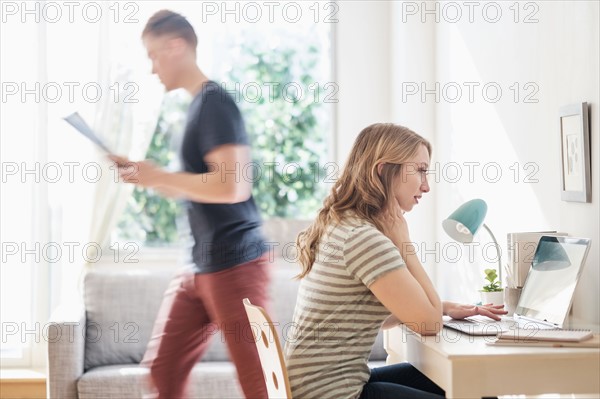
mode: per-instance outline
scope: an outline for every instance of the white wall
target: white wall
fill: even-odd
[[[335,44],[334,57],[334,79],[339,89],[339,101],[336,105],[334,151],[335,161],[341,168],[348,155],[354,140],[361,130],[371,124],[390,120],[390,85],[389,80],[391,68],[389,50],[390,46],[389,1],[340,1],[337,16],[338,22],[333,26]]]
[[[432,188],[426,199],[408,216],[412,237],[420,246],[422,260],[444,298],[461,301],[479,301],[478,291],[483,282],[483,268],[497,265],[492,247],[484,255],[481,248],[490,242],[486,232],[478,235],[479,247],[470,250],[455,243],[441,230],[441,221],[466,200],[482,197],[489,205],[486,222],[495,234],[503,250],[503,264],[506,259],[506,236],[508,232],[554,230],[592,239],[593,245],[573,304],[573,321],[599,324],[599,193],[597,185],[599,149],[599,3],[594,1],[560,2],[388,2],[342,1],[336,27],[335,78],[340,90],[336,119],[336,162],[343,163],[359,130],[373,122],[392,121],[409,127],[431,140],[434,146]],[[560,151],[558,110],[561,106],[582,101],[591,103],[592,204],[565,202],[560,199]],[[462,89],[462,97],[456,101],[456,86]],[[503,90],[496,102],[494,88]],[[469,98],[469,87],[473,87],[473,98]]]
[[[432,61],[434,54],[434,30],[432,26],[423,28],[422,24],[398,24],[393,17],[393,10],[400,5],[397,1],[339,1],[339,21],[334,27],[335,52],[334,78],[339,88],[339,102],[336,107],[334,149],[335,162],[342,168],[357,135],[364,127],[377,122],[394,122],[407,126],[433,141],[435,132],[434,105],[429,104],[423,105],[402,104],[397,95],[403,79],[407,76],[415,77],[424,74],[433,79],[435,67]],[[435,220],[435,209],[433,201],[425,202],[407,216],[411,229],[412,240],[422,243],[435,241],[435,234],[431,227]],[[427,265],[430,275],[435,275],[436,269]]]
[[[528,3],[500,2],[489,5],[477,2],[470,21],[468,8],[458,1],[458,8],[448,8],[447,3],[427,3],[428,15],[418,2],[395,2],[392,7],[394,38],[392,45],[393,116],[396,122],[407,121],[428,136],[433,128],[434,162],[439,162],[430,196],[434,202],[428,209],[427,227],[436,230],[434,241],[439,242],[440,263],[432,255],[422,254],[422,259],[437,272],[436,283],[444,298],[459,300],[478,300],[476,290],[482,283],[481,269],[487,266],[480,250],[475,250],[474,262],[469,262],[466,248],[461,259],[454,261],[457,248],[440,228],[440,221],[465,201],[477,197],[485,199],[489,206],[486,222],[494,232],[505,252],[507,232],[557,230],[592,239],[593,243],[582,279],[576,293],[573,309],[574,320],[599,324],[599,194],[597,181],[599,149],[599,3],[593,1]],[[560,150],[558,110],[561,106],[582,101],[591,102],[592,204],[563,202],[560,197]],[[420,93],[410,96],[407,92],[416,82]],[[484,245],[490,238],[482,232],[477,239]],[[495,4],[500,7],[501,17],[495,22]],[[470,179],[467,162],[473,162],[474,173]],[[421,83],[431,92],[422,98]],[[473,99],[469,99],[468,84],[474,86]],[[493,98],[497,87],[503,90],[497,101]],[[455,87],[462,88],[462,97],[457,100]],[[486,97],[481,88],[487,83],[489,87]],[[496,169],[503,175],[495,182]],[[457,11],[463,16],[456,23]],[[440,87],[435,97],[436,81]],[[455,179],[457,170],[463,175]],[[528,15],[531,23],[523,22]],[[495,258],[491,250],[487,257]],[[528,93],[530,102],[524,101]]]
[[[403,3],[397,2],[390,2],[391,66],[390,84],[392,89],[390,98],[391,110],[391,122],[406,126],[432,142],[434,159],[439,150],[435,145],[436,135],[436,122],[435,115],[437,106],[435,102],[414,101],[407,87],[414,87],[415,82],[435,80],[436,73],[435,52],[435,26],[431,24],[423,24],[419,18],[402,18]],[[435,206],[436,189],[433,185],[430,193],[424,195],[424,199],[406,217],[411,233],[411,239],[417,243],[417,250],[422,254],[435,249],[436,233],[435,227],[440,219]],[[435,260],[436,255],[429,252],[429,256],[422,256],[422,262],[433,281],[439,272]],[[433,261],[427,262],[427,257]]]

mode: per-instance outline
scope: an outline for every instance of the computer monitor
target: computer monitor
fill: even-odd
[[[527,276],[520,298],[515,311],[515,317],[524,321],[530,320],[539,323],[547,324],[562,329],[572,303],[574,292],[582,272],[590,246],[591,240],[586,238],[542,236],[533,257],[532,264]]]

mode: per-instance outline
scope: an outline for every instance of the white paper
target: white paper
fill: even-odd
[[[98,146],[108,154],[113,154],[113,151],[110,150],[100,138],[89,126],[85,121],[78,113],[79,112],[75,112],[69,116],[62,118],[74,127],[78,131]]]

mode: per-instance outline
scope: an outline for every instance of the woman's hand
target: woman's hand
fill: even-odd
[[[478,315],[485,316],[497,321],[502,319],[497,315],[506,315],[508,312],[504,309],[504,305],[497,305],[487,304],[478,306],[476,305],[461,304],[444,301],[443,304],[443,314],[451,317],[454,319],[463,319],[467,317]]]
[[[406,220],[403,216],[404,212],[400,207],[396,199],[393,199],[391,205],[387,211],[383,213],[383,218],[382,222],[384,230],[384,234],[391,239],[394,244],[402,251],[404,246],[410,243],[410,237]]]

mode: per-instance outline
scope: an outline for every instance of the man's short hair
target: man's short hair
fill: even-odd
[[[169,10],[160,10],[153,15],[148,21],[142,33],[142,37],[149,34],[153,36],[172,36],[182,38],[189,44],[191,48],[195,50],[197,46],[197,37],[192,26],[184,16]]]

